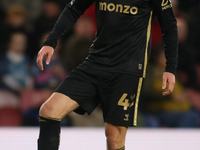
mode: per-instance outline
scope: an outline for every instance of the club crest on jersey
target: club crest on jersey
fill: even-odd
[[[161,6],[163,11],[164,10],[165,10],[169,8],[172,8],[172,5],[171,0],[162,0]]]
[[[112,3],[108,3],[108,4],[105,2],[99,2],[99,10],[104,11],[117,12],[121,13],[128,14],[136,15],[138,12],[138,8],[134,6],[135,7],[132,7],[128,5],[116,4]]]

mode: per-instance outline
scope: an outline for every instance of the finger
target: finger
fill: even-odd
[[[169,89],[166,89],[163,93],[162,92],[163,96],[168,95],[173,91],[175,83],[174,81],[169,81],[168,84],[169,82],[168,88]]]
[[[168,89],[170,92],[171,93],[173,91],[175,83],[174,81],[169,81]]]
[[[37,61],[38,67],[41,69],[39,70],[43,70],[43,61],[42,63],[44,55],[42,53],[38,53]]]
[[[48,53],[47,56],[46,63],[48,66],[51,60],[52,54]]]
[[[166,84],[167,80],[165,77],[163,78],[162,89],[165,89],[166,88]]]
[[[170,94],[171,93],[170,90],[166,89],[163,93],[162,91],[162,95],[165,96]]]
[[[43,70],[43,65],[40,57],[39,59],[38,57],[37,61],[38,67],[41,69],[39,70]]]

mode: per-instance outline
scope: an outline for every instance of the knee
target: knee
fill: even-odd
[[[39,113],[40,116],[46,117],[50,117],[51,112],[52,108],[51,108],[50,104],[47,103],[49,102],[45,102],[45,104],[44,102],[40,108]]]

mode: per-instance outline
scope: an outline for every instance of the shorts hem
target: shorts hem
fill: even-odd
[[[57,91],[57,90],[53,92],[55,92],[63,94],[66,96],[67,96],[71,99],[79,104],[79,108],[80,106],[84,111],[85,112],[81,111],[83,112],[76,111],[78,108],[74,110],[73,111],[78,114],[83,115],[86,113],[90,114],[89,115],[94,111],[92,110],[88,110],[87,107],[86,107],[78,101],[77,102],[76,98],[69,94],[63,93],[65,92]]]

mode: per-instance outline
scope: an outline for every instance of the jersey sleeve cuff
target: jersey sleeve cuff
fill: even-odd
[[[175,75],[176,73],[176,68],[168,66],[166,66],[165,71],[165,72],[169,72]]]
[[[53,48],[54,50],[56,48],[57,44],[57,40],[55,40],[47,39],[43,44],[43,46],[49,46]]]

